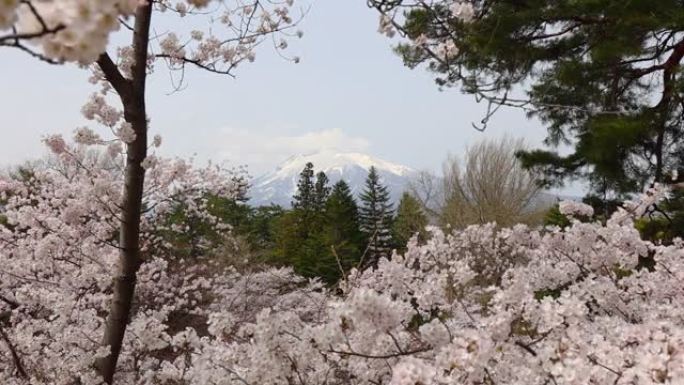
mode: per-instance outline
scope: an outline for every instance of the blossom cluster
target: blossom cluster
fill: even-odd
[[[658,245],[642,239],[633,224],[633,218],[620,211],[606,224],[573,220],[569,228],[540,231],[521,226],[497,231],[493,226],[475,226],[448,234],[432,228],[432,236],[423,246],[412,240],[406,253],[381,261],[376,270],[352,272],[340,286],[344,294],[324,296],[317,308],[306,302],[283,309],[279,306],[263,309],[254,322],[243,325],[233,334],[211,332],[213,339],[196,351],[186,375],[174,380],[186,383],[268,383],[307,383],[421,385],[436,384],[590,384],[679,383],[684,375],[684,291],[680,285],[684,277],[684,244],[680,239],[670,246]],[[644,202],[659,192],[647,192]]]
[[[667,192],[658,185],[617,211],[605,224],[586,217],[591,215],[582,205],[566,204],[569,213],[581,213],[582,221],[571,216],[568,228],[531,229],[523,225],[501,229],[492,224],[474,226],[448,233],[433,227],[424,243],[412,238],[405,252],[380,261],[374,269],[351,271],[333,290],[296,276],[290,268],[240,271],[224,264],[219,257],[174,258],[175,246],[164,234],[190,232],[192,224],[164,221],[177,206],[230,237],[229,230],[208,211],[207,194],[236,197],[245,189],[244,179],[211,166],[199,169],[186,162],[156,158],[149,163],[142,231],[144,261],[138,274],[134,310],[127,331],[115,381],[122,384],[341,384],[442,385],[453,384],[679,384],[684,376],[684,245],[680,238],[665,246],[642,239],[633,222]],[[103,152],[80,151],[57,136],[45,139],[58,155],[53,160],[0,182],[3,221],[0,238],[0,384],[100,383],[92,366],[94,359],[108,353],[99,343],[111,293],[111,272],[117,261],[116,235],[122,175],[118,163]],[[82,143],[101,141],[85,129],[75,133]],[[210,251],[200,247],[201,254],[211,255]]]
[[[579,202],[567,200],[559,202],[559,212],[564,215],[571,216],[578,216],[591,217],[595,214],[592,206]]]
[[[284,57],[283,51],[288,47],[287,39],[291,37],[303,37],[303,32],[293,30],[299,20],[297,16],[293,16],[291,10],[294,4],[293,0],[287,0],[276,2],[238,2],[233,6],[223,6],[208,19],[209,28],[205,30],[192,29],[184,34],[172,30],[159,37],[157,57],[163,58],[172,69],[179,69],[189,64],[214,72],[229,73],[242,62],[253,62],[256,57],[256,48],[268,38],[274,42],[274,48]],[[157,8],[163,12],[174,12],[182,18],[205,18],[204,12],[198,11],[197,1],[182,1],[173,3],[169,1],[160,1]],[[299,62],[298,57],[290,57],[292,61]]]
[[[281,52],[288,46],[287,39],[294,36],[301,37],[303,33],[292,30],[300,18],[289,11],[294,5],[293,0],[269,2],[255,1],[250,2],[209,0],[190,0],[172,1],[164,0],[153,2],[152,7],[159,19],[159,26],[155,25],[155,29],[164,28],[168,18],[161,14],[171,13],[180,18],[194,19],[187,24],[194,27],[205,25],[207,30],[190,30],[185,37],[175,30],[184,30],[189,28],[179,28],[178,19],[173,24],[174,31],[161,32],[154,39],[159,43],[148,53],[149,65],[156,59],[165,59],[172,68],[178,68],[188,63],[216,72],[228,73],[242,61],[254,61],[257,46],[273,34],[274,47]],[[131,28],[134,24],[131,20],[139,6],[149,4],[140,0],[81,0],[19,1],[10,0],[0,2],[0,39],[5,35],[7,41],[26,40],[40,47],[40,54],[50,60],[61,62],[67,61],[88,64],[95,62],[106,49],[112,34],[121,29],[122,25]],[[121,47],[118,51],[118,61],[124,75],[130,76],[133,52],[131,47]]]
[[[114,156],[86,143],[103,142],[94,132],[79,128],[74,135],[80,142],[72,146],[59,136],[47,137],[45,141],[55,154],[44,161],[0,178],[0,332],[0,384],[58,384],[65,383],[100,384],[93,368],[94,359],[107,354],[107,349],[100,346],[112,288],[112,273],[119,261],[118,234],[123,177],[121,153]],[[181,329],[195,317],[204,317],[195,310],[207,295],[211,277],[226,268],[209,264],[187,263],[172,258],[174,250],[169,244],[167,215],[175,208],[181,206],[192,212],[194,220],[229,236],[229,226],[207,211],[207,196],[235,199],[244,193],[245,185],[241,174],[211,165],[201,168],[181,159],[172,160],[159,158],[147,173],[141,231],[143,263],[138,274],[135,311],[126,336],[119,377],[122,383],[135,383],[142,374],[136,369],[144,356],[169,348],[171,341],[168,330],[175,327]],[[227,270],[223,280],[230,276],[232,270]]]
[[[105,51],[110,34],[118,30],[120,26],[120,18],[132,15],[140,2],[136,0],[53,0],[49,1],[13,1],[3,2],[0,6],[0,30],[7,28],[14,27],[17,33],[28,36],[37,36],[36,41],[41,47],[45,56],[57,60],[72,61],[84,64],[95,61],[101,53]]]

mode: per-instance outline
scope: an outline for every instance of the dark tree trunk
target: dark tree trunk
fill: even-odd
[[[145,103],[145,89],[147,65],[147,54],[152,6],[150,1],[136,10],[133,43],[135,63],[132,69],[132,79],[125,79],[106,53],[101,56],[98,62],[106,77],[120,96],[124,109],[124,118],[132,127],[136,135],[135,140],[127,145],[127,155],[125,168],[121,219],[119,237],[120,254],[118,267],[113,280],[113,292],[102,342],[102,346],[110,346],[112,354],[97,361],[96,368],[107,384],[112,384],[126,329],[130,316],[135,289],[137,272],[141,263],[140,246],[140,229],[143,188],[145,172],[141,164],[146,157],[147,147],[147,119]]]

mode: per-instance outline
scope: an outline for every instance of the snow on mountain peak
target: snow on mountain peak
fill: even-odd
[[[365,154],[356,152],[337,152],[333,150],[324,150],[310,154],[292,156],[279,165],[274,172],[267,173],[253,181],[251,193],[251,204],[258,205],[273,203],[288,206],[295,191],[300,172],[304,169],[306,163],[311,162],[316,173],[320,171],[325,172],[332,184],[343,178],[355,193],[361,191],[364,181],[371,166],[375,166],[384,184],[389,187],[393,197],[399,197],[404,190],[411,176],[415,174],[415,170],[409,167],[394,163]]]
[[[328,150],[305,155],[296,155],[289,158],[277,167],[277,172],[289,172],[296,170],[297,174],[301,171],[308,162],[313,163],[317,171],[324,171],[352,165],[361,167],[368,171],[371,166],[375,166],[378,170],[384,170],[397,175],[404,175],[412,173],[414,171],[408,167],[390,162],[361,153],[355,152],[336,152]]]

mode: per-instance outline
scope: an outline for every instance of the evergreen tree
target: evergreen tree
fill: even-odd
[[[359,217],[357,205],[346,182],[340,181],[334,185],[321,210],[316,212],[315,219],[307,230],[303,232],[302,210],[295,209],[283,216],[278,223],[277,229],[276,252],[278,263],[292,266],[298,274],[308,277],[318,277],[328,284],[334,284],[341,278],[342,274],[357,265],[365,247],[366,238],[359,228]],[[317,181],[324,181],[322,177]],[[326,185],[322,182],[320,186]]]
[[[501,105],[522,107],[546,125],[548,133],[545,143],[552,148],[519,152],[524,166],[544,172],[546,185],[560,184],[578,177],[589,180],[595,197],[620,198],[620,194],[638,191],[653,181],[667,183],[672,171],[684,168],[684,89],[682,85],[682,63],[684,59],[684,2],[674,0],[558,0],[515,0],[467,1],[437,0],[427,5],[419,0],[369,0],[369,4],[385,15],[397,15],[394,24],[406,38],[396,49],[407,66],[414,67],[424,64],[435,73],[439,86],[456,86],[490,104],[484,123]],[[563,155],[555,150],[562,145],[573,145],[573,151]],[[517,92],[522,87],[527,93]]]
[[[307,237],[302,237],[300,212],[296,210],[289,210],[275,219],[275,246],[272,259],[269,262],[276,265],[283,266],[292,266],[297,272],[301,257],[303,241]]]
[[[357,265],[364,250],[365,246],[365,239],[364,234],[360,231],[359,216],[359,209],[348,185],[344,180],[340,180],[334,185],[331,193],[326,203],[325,241],[328,246],[333,247],[328,251],[332,254],[333,250],[337,255],[332,256],[336,258],[335,263],[337,263],[337,257],[342,268],[345,272]],[[334,278],[340,278],[339,275]]]
[[[276,264],[292,266],[299,274],[307,275],[302,269],[310,264],[309,259],[310,255],[308,251],[310,239],[315,228],[314,222],[316,217],[315,206],[314,165],[309,161],[301,172],[292,204],[292,210],[283,215],[277,220],[276,225],[274,260]]]
[[[300,175],[297,191],[293,198],[292,211],[282,216],[278,223],[276,234],[276,245],[275,256],[278,263],[292,266],[298,274],[308,277],[319,277],[331,283],[340,275],[337,263],[332,255],[326,238],[325,229],[326,220],[325,213],[325,207],[330,191],[327,176],[322,171],[315,175],[313,163],[307,163]],[[316,178],[314,183],[314,174]]]
[[[257,252],[258,256],[263,257],[271,253],[275,245],[275,228],[277,221],[285,212],[283,208],[277,205],[273,204],[268,206],[261,206],[252,209],[249,215],[248,224],[240,233],[244,234],[253,252]]]
[[[292,206],[293,208],[293,215],[296,225],[294,231],[302,241],[307,240],[312,231],[316,226],[317,218],[316,194],[314,182],[314,167],[312,163],[308,162],[302,171],[297,186],[297,190],[293,198]]]
[[[394,244],[397,249],[404,250],[410,238],[419,233],[419,240],[425,241],[425,231],[428,221],[419,201],[408,192],[404,192],[400,200],[397,210],[397,214],[392,227],[392,232]]]
[[[330,194],[330,188],[328,185],[329,180],[326,174],[322,171],[316,174],[316,180],[314,188],[314,207],[316,211],[323,211],[325,207],[325,204]]]
[[[293,197],[292,205],[293,209],[306,211],[310,211],[314,209],[315,201],[315,190],[313,178],[314,176],[314,167],[312,163],[308,162],[300,174],[299,180],[297,186],[297,191]]]
[[[391,230],[393,210],[389,195],[388,187],[382,185],[375,167],[371,167],[365,183],[365,188],[360,197],[362,204],[360,208],[360,227],[366,237],[368,248],[364,264],[366,266],[376,266],[379,259],[384,257],[389,258],[391,251]]]
[[[340,270],[334,257],[331,252],[330,248],[326,241],[324,230],[320,227],[314,231],[305,239],[300,239],[299,253],[296,257],[294,265],[295,271],[302,276],[311,278],[315,277],[320,278],[325,282],[329,284],[335,283],[340,275]]]

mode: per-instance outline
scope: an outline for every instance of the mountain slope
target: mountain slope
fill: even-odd
[[[292,156],[277,167],[275,171],[265,174],[253,180],[249,194],[251,198],[249,202],[252,206],[266,205],[273,203],[289,207],[299,179],[299,174],[308,162],[313,163],[315,172],[324,171],[329,178],[331,185],[343,178],[350,186],[356,196],[362,191],[367,174],[371,166],[375,166],[379,173],[383,184],[389,187],[392,199],[396,203],[401,195],[405,190],[410,179],[415,175],[416,171],[408,167],[376,158],[366,154],[349,152],[343,153],[328,151],[323,151],[313,154]]]

